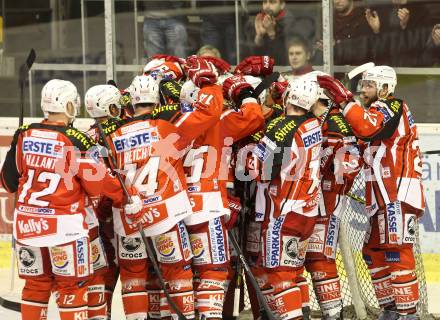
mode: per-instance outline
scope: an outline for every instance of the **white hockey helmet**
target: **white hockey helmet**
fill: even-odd
[[[119,116],[121,107],[120,101],[121,97],[120,91],[114,86],[105,84],[106,85],[97,85],[92,87],[86,92],[85,97],[85,103],[86,109],[91,118],[108,117],[106,116],[113,117]],[[111,113],[110,106],[114,105],[118,108],[119,112],[117,115]]]
[[[132,82],[128,89],[129,90],[133,106],[134,105],[144,103],[155,104],[159,104],[160,100],[159,85],[159,81],[148,75],[141,75],[135,77]]]
[[[302,77],[289,81],[288,86],[283,95],[283,100],[285,108],[288,104],[300,107],[308,111],[315,103],[319,98],[319,87],[316,81],[314,81],[307,77]]]
[[[182,86],[180,94],[180,100],[182,103],[186,103],[191,105],[195,103],[197,101],[200,88],[195,85],[191,80],[187,80]]]
[[[317,80],[317,76],[321,76],[328,75],[328,74],[321,71],[313,71],[303,75],[303,77],[309,78],[311,81],[315,81],[317,83],[318,87],[318,89],[319,99],[323,99],[327,100],[330,98],[324,93],[324,89],[322,89],[319,85]]]
[[[49,112],[58,113],[65,113],[68,118],[74,119],[80,111],[80,97],[75,86],[72,82],[58,79],[53,79],[46,83],[43,88],[41,94],[41,107],[44,114],[48,115]],[[69,102],[73,104],[74,110],[74,114],[68,113],[67,106]]]
[[[153,59],[150,61],[145,65],[143,70],[144,74],[147,74],[153,70],[160,68],[160,66],[164,63],[164,59]]]
[[[374,66],[363,73],[362,77],[362,81],[371,81],[375,82],[378,92],[382,89],[385,84],[388,86],[388,94],[394,93],[395,88],[397,84],[397,78],[396,73],[394,69],[388,66]]]

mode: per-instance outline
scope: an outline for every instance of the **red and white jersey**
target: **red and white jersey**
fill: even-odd
[[[220,118],[220,122],[222,131],[224,145],[228,146],[263,129],[264,123],[264,117],[260,105],[252,98],[243,99],[243,104],[239,110],[230,109],[223,112]],[[226,152],[222,152],[223,159],[220,174],[221,179],[227,178],[226,188],[234,189],[236,153],[231,148],[229,151],[225,148]],[[247,155],[252,157],[252,152]]]
[[[359,148],[357,144],[357,140],[350,126],[337,107],[332,107],[326,116],[322,125],[323,139],[320,164],[321,176],[321,187],[320,216],[326,216],[332,214],[339,216],[345,208],[346,201],[345,194],[350,190],[357,175],[359,173],[361,160]]]
[[[142,223],[146,236],[154,236],[165,232],[172,228],[176,223],[189,216],[192,212],[186,190],[185,177],[181,157],[183,152],[177,147],[179,138],[176,127],[166,121],[158,119],[152,119],[152,114],[143,114],[132,118],[126,121],[109,136],[111,140],[110,146],[116,161],[116,169],[122,170],[125,175],[125,182],[127,186],[133,185],[142,197],[146,214]],[[113,208],[113,216],[115,232],[122,236],[139,236],[136,226],[128,223],[125,218],[125,213],[117,208]]]
[[[88,136],[74,128],[68,127],[63,123],[43,121],[19,128],[15,134],[1,173],[2,185],[10,192],[17,192],[17,201],[14,216],[13,236],[21,243],[32,246],[42,247],[60,245],[88,235],[88,229],[85,220],[85,200],[87,195],[93,197],[103,194],[113,199],[118,205],[122,205],[123,197],[122,190],[116,178],[110,175],[108,170],[98,157],[93,142]]]
[[[390,96],[387,100],[379,100],[371,104],[370,108],[364,109],[358,102],[350,102],[343,111],[344,116],[351,126],[355,135],[370,143],[364,152],[365,170],[365,178],[367,182],[366,197],[368,214],[372,215],[380,208],[384,208],[389,203],[399,200],[408,204],[417,209],[423,210],[425,205],[424,194],[421,181],[422,167],[417,130],[411,113],[405,102]]]
[[[317,118],[309,114],[301,116],[285,116],[277,118],[267,125],[265,135],[256,147],[254,152],[263,163],[262,181],[270,181],[268,191],[272,204],[270,213],[273,218],[292,212],[311,217],[318,215],[320,172],[320,155],[322,139],[321,126]]]
[[[208,85],[200,89],[195,107],[174,105],[157,107],[153,112],[158,119],[165,119],[176,126],[180,137],[179,144],[182,149],[190,145],[191,149],[186,154],[183,162],[188,192],[194,213],[185,219],[185,223],[190,225],[198,224],[229,213],[228,204],[226,196],[226,181],[219,178],[223,144],[220,118],[223,108],[223,98],[221,85]]]

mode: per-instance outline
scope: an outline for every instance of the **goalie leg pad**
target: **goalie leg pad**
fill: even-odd
[[[336,267],[335,260],[323,259],[324,260],[311,261],[306,263],[306,268],[311,274],[314,290],[323,315],[330,318],[342,313],[342,299],[340,282]]]
[[[118,260],[120,268],[120,273],[122,296],[123,306],[127,320],[147,317],[148,303],[148,298],[146,288],[146,282],[148,278],[147,267],[147,257],[144,245],[141,238],[133,238],[118,236]]]

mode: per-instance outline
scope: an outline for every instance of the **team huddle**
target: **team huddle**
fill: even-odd
[[[55,294],[61,320],[110,319],[112,296],[119,278],[121,283],[123,309],[127,320],[166,319],[231,319],[238,302],[234,297],[235,288],[244,286],[240,280],[242,266],[236,255],[244,254],[256,283],[245,277],[254,318],[267,318],[268,314],[279,319],[310,319],[309,288],[303,274],[305,268],[310,274],[323,319],[342,319],[342,295],[335,261],[339,228],[353,181],[362,170],[366,181],[365,212],[371,223],[362,250],[381,310],[380,319],[417,319],[418,287],[413,250],[417,220],[424,212],[424,197],[421,182],[421,161],[416,126],[406,103],[393,95],[397,83],[396,72],[389,66],[373,66],[364,71],[361,78],[359,100],[335,78],[322,72],[315,71],[287,81],[281,76],[273,79],[273,59],[264,55],[245,58],[231,73],[229,64],[219,58],[191,56],[185,59],[160,54],[149,60],[142,75],[135,77],[127,89],[118,89],[114,83],[93,86],[85,93],[85,108],[95,123],[87,132],[78,131],[72,124],[80,109],[80,97],[73,83],[57,79],[51,80],[42,88],[41,105],[45,118],[42,122],[22,126],[16,131],[1,172],[1,181],[7,192],[16,192],[13,234],[20,278],[25,279],[21,306],[22,320],[46,320],[49,297]],[[231,246],[230,240],[240,239],[240,247]],[[263,303],[268,310],[261,311]]]

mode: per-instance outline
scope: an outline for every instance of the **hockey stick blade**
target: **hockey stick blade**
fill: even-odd
[[[18,312],[21,312],[21,303],[13,301],[8,300],[1,297],[0,298],[0,306],[4,307],[6,309]]]
[[[280,73],[278,72],[273,72],[273,73],[265,77],[262,81],[255,89],[253,94],[252,95],[253,98],[257,99],[260,94],[265,90],[269,88],[272,84],[272,83],[277,81],[280,75]]]
[[[29,53],[26,59],[25,63],[24,63],[20,66],[19,73],[19,82],[20,84],[24,82],[26,77],[27,72],[31,69],[33,64],[35,61],[36,57],[36,53],[34,49],[32,48]]]
[[[352,79],[359,74],[360,74],[375,66],[376,65],[372,62],[368,62],[353,69],[349,72],[348,73],[348,79]]]

